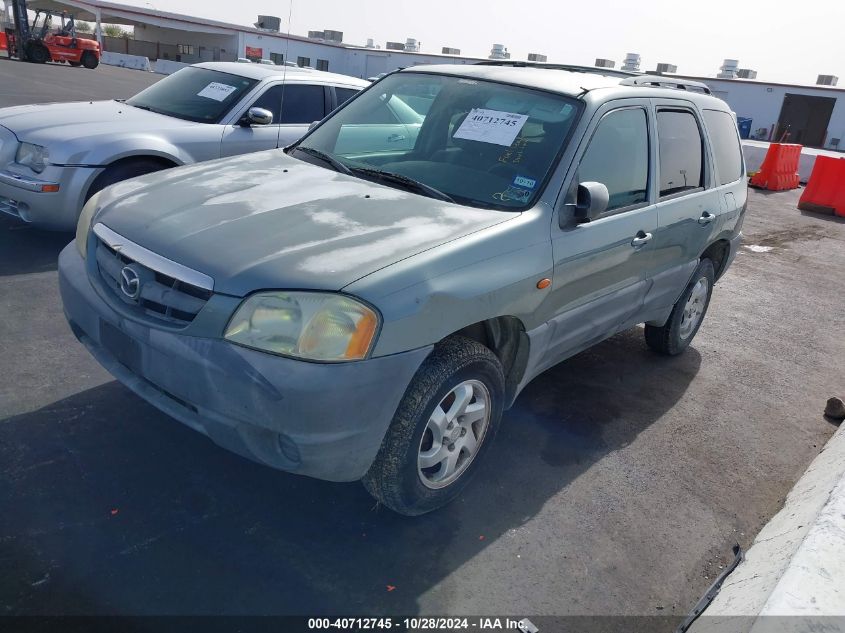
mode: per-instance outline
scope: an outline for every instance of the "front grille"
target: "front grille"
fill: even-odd
[[[143,265],[111,247],[98,237],[96,247],[96,261],[100,277],[107,288],[131,310],[148,319],[173,326],[186,326],[191,323],[210,298],[212,291],[196,286]],[[124,270],[131,279],[137,280],[137,286],[129,286],[124,279]]]

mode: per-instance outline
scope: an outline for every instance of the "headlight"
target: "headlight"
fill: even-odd
[[[372,347],[380,319],[373,309],[350,297],[334,293],[274,291],[258,293],[246,299],[234,314],[225,332],[226,340],[252,348],[277,354],[318,361],[351,361],[365,358]]]
[[[19,145],[16,156],[15,162],[21,165],[28,166],[34,171],[38,173],[42,172],[45,168],[49,159],[49,153],[46,147],[38,145],[23,142]]]
[[[75,241],[78,250],[84,259],[87,254],[87,244],[90,227],[94,217],[99,208],[98,204],[100,196],[100,191],[91,197],[84,206],[81,212],[77,225]]]

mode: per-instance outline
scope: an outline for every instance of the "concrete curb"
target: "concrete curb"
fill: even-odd
[[[100,60],[103,64],[147,71],[151,71],[151,67],[149,58],[142,56],[130,55],[106,51],[102,53]]]
[[[790,619],[789,631],[811,631],[820,617],[845,616],[845,425],[841,425],[790,492],[782,509],[763,528],[746,554],[746,558],[726,580],[720,592],[704,613],[689,630],[693,633],[711,633],[717,631],[750,631],[756,633],[766,626],[771,627],[771,621],[766,625],[760,616],[805,616]]]

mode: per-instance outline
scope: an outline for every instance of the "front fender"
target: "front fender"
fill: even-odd
[[[550,233],[550,210],[539,206],[510,220],[401,261],[348,285],[344,291],[369,301],[382,312],[383,324],[373,355],[384,356],[433,344],[470,325],[502,316],[516,317],[528,331],[543,321],[542,305],[550,289],[537,289],[539,279],[552,277],[553,261]]]
[[[50,147],[51,159],[55,164],[96,167],[104,167],[118,160],[135,156],[151,156],[168,160],[178,165],[191,164],[201,159],[176,144],[152,135],[134,135],[130,137],[111,140],[101,143],[96,140],[90,145],[76,149],[64,156],[56,156]]]

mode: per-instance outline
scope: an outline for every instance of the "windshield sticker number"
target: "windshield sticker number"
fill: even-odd
[[[223,101],[237,89],[236,87],[217,82],[211,82],[196,95],[198,96],[211,99],[219,102]]]
[[[514,141],[528,119],[527,115],[484,109],[472,109],[453,136],[454,138],[495,144],[509,147]]]
[[[536,180],[519,175],[517,175],[513,181],[513,185],[519,187],[523,187],[532,190],[536,187]]]

